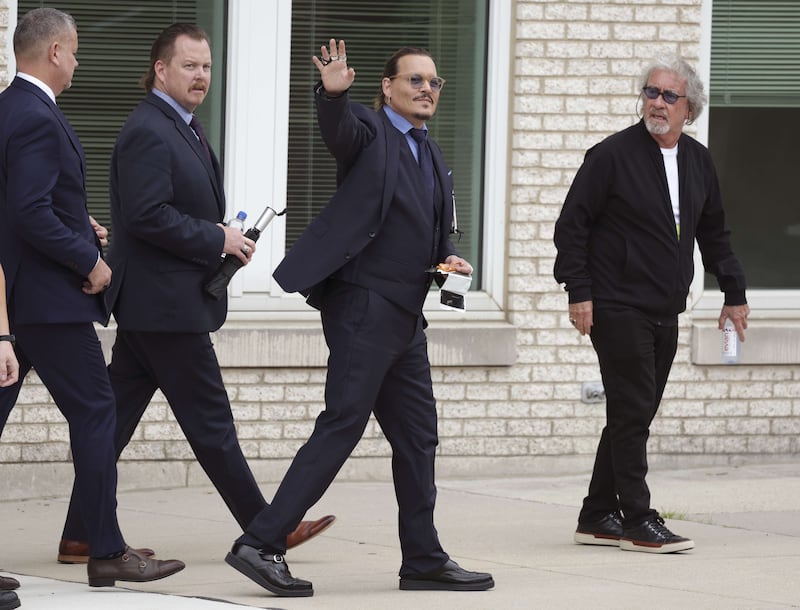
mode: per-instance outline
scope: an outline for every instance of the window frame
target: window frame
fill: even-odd
[[[752,311],[751,319],[765,319],[800,320],[800,289],[748,289],[747,298]],[[709,320],[718,318],[723,302],[723,295],[715,283],[705,287],[702,259],[698,248],[695,243],[694,258],[696,272],[690,290],[688,309],[692,312],[694,318],[698,320]],[[711,61],[711,37],[713,0],[703,0],[701,7],[701,29],[698,71],[704,83],[710,83]],[[696,122],[696,138],[707,146],[709,133],[709,120],[711,111],[710,104]]]
[[[743,348],[740,365],[770,365],[798,364],[797,346],[800,338],[800,290],[784,289],[751,289],[746,293],[751,312],[746,344]],[[691,316],[691,332],[690,361],[696,365],[720,365],[720,346],[717,322],[723,302],[723,295],[715,284],[706,287],[701,255],[695,243],[694,258],[696,272],[690,288],[687,311]],[[701,32],[699,44],[699,57],[698,72],[704,83],[710,83],[712,14],[713,0],[702,0],[700,16]],[[708,144],[710,108],[707,108],[696,123],[696,137],[701,143]]]
[[[254,220],[265,204],[281,211],[285,205],[287,182],[289,89],[278,85],[289,80],[291,44],[291,2],[266,3],[255,0],[229,2],[225,131],[227,215],[243,208]],[[492,0],[489,5],[486,110],[486,124],[482,228],[484,241],[482,247],[483,289],[469,293],[466,313],[440,312],[436,294],[429,295],[425,308],[428,318],[487,320],[504,320],[509,150],[508,146],[512,19],[511,0]],[[259,253],[243,272],[233,277],[229,292],[229,321],[258,320],[268,313],[269,319],[303,319],[317,317],[298,294],[286,295],[271,278],[271,273],[284,256],[286,223],[278,216],[265,232],[258,246]],[[264,65],[263,40],[274,41],[268,65]],[[265,70],[273,74],[272,78],[264,78]]]

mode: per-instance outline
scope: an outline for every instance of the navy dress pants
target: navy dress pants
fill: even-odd
[[[320,304],[324,334],[330,351],[325,392],[325,408],[317,418],[313,433],[296,455],[272,501],[252,522],[237,542],[279,553],[284,552],[286,535],[294,529],[310,507],[319,500],[359,441],[373,412],[392,449],[392,469],[399,514],[399,533],[402,555],[401,576],[435,570],[449,559],[440,544],[433,520],[436,492],[434,480],[434,455],[438,443],[436,410],[422,316],[410,313],[368,289],[338,280],[329,280]]]
[[[65,324],[17,325],[13,329],[17,339],[16,351],[20,366],[19,381],[12,386],[0,389],[0,432],[5,425],[8,416],[16,401],[25,377],[33,366],[69,425],[70,443],[75,473],[75,484],[82,514],[86,517],[87,526],[82,540],[88,540],[91,556],[101,557],[124,550],[125,545],[116,517],[116,496],[117,476],[114,444],[115,416],[115,404],[100,343],[92,322]]]
[[[160,388],[197,459],[242,529],[266,506],[266,502],[241,450],[229,401],[211,339],[207,333],[181,333],[135,332],[118,330],[109,371],[111,382],[117,405],[117,423],[115,435],[116,457],[120,455],[129,442],[156,390]],[[85,540],[86,524],[74,489],[63,533],[64,539]]]

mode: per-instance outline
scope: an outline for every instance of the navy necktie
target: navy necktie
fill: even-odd
[[[434,173],[431,153],[427,137],[427,131],[422,129],[412,128],[409,133],[418,142],[418,161],[423,174],[426,186],[431,199],[433,199],[434,187]]]
[[[212,158],[211,155],[207,140],[204,133],[203,129],[199,121],[196,116],[192,115],[192,118],[189,124],[196,134],[205,151],[207,157],[210,163]]]

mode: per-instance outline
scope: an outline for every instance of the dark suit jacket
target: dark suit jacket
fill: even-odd
[[[274,273],[274,277],[286,292],[302,292],[307,297],[311,289],[357,256],[371,241],[380,235],[381,226],[389,210],[397,184],[397,168],[400,162],[400,146],[407,146],[405,137],[394,127],[384,111],[376,112],[359,104],[351,103],[348,94],[332,99],[325,99],[318,90],[317,97],[318,119],[323,141],[337,160],[337,191],[298,239]],[[442,189],[442,226],[449,229],[453,223],[453,182],[451,174],[436,143],[431,141],[432,160]],[[448,231],[443,232],[439,246],[439,261],[456,252],[448,236]]]
[[[219,263],[224,243],[224,232],[215,224],[222,222],[225,209],[222,176],[216,157],[210,163],[193,131],[165,101],[150,93],[132,112],[119,134],[112,157],[110,181],[112,232],[108,258],[115,277],[107,297],[119,328],[130,331],[186,332],[208,332],[218,329],[226,319],[227,299],[214,300],[203,292],[203,282]]]
[[[85,157],[78,138],[60,110],[40,88],[18,77],[0,95],[0,256],[6,276],[8,301],[14,324],[64,323],[108,321],[102,297],[82,293],[82,283],[97,263],[100,246],[88,219],[85,188]],[[54,177],[46,182],[42,176]]]

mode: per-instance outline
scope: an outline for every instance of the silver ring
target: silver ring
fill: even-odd
[[[335,61],[346,62],[347,58],[347,55],[340,55],[342,56],[338,56],[334,59],[337,60]]]
[[[331,55],[329,61],[337,61],[339,60],[339,56],[337,55]]]
[[[242,248],[242,252],[246,254],[247,254],[250,252],[250,248],[248,245],[244,245]]]

